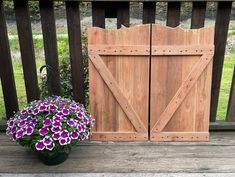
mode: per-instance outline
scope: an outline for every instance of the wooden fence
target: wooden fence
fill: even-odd
[[[234,75],[232,84],[231,91],[226,122],[216,122],[216,115],[218,104],[219,95],[226,43],[232,5],[232,1],[225,0],[221,0],[217,2],[217,13],[215,21],[215,33],[214,37],[215,45],[215,52],[213,64],[213,72],[211,96],[211,103],[210,120],[212,129],[235,129],[234,116],[235,112]],[[32,31],[29,14],[28,4],[28,0],[15,0],[14,4],[21,55],[27,98],[28,102],[39,98],[39,93],[34,51]],[[74,99],[83,103],[85,102],[85,96],[83,74],[83,66],[82,55],[80,17],[79,1],[72,0],[70,1],[65,1],[69,42],[70,56]],[[0,73],[7,117],[11,117],[14,111],[18,110],[17,96],[11,58],[4,11],[3,0],[0,1]],[[52,94],[60,95],[60,84],[58,64],[58,58],[55,19],[53,5],[53,1],[45,0],[39,0],[39,5],[42,27],[46,64],[52,66],[54,73],[51,85]],[[117,18],[117,29],[122,25],[129,26],[130,22],[130,0],[110,1],[89,0],[92,2],[92,22],[93,26],[105,28],[105,18]],[[160,0],[157,2],[168,2],[166,25],[172,27],[178,26],[180,23],[181,0],[176,1],[170,0]],[[191,28],[199,28],[204,26],[207,1],[192,1],[193,6],[192,11]],[[144,24],[149,23],[155,23],[156,5],[156,1],[152,0],[138,0],[134,2],[143,2],[143,8],[142,21]]]

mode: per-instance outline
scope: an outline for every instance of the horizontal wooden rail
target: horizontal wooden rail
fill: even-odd
[[[151,50],[152,52],[151,56],[152,55],[196,55],[209,54],[213,54],[214,48],[214,46],[182,46],[178,45],[180,46],[153,46]],[[112,46],[108,45],[106,46],[104,45],[99,47],[90,45],[88,47],[89,52],[96,54],[103,55],[150,55],[150,50],[149,46],[140,46],[136,45],[130,46]]]

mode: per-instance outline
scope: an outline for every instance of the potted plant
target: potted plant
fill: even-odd
[[[69,99],[57,96],[53,96],[34,101],[30,103],[20,111],[16,113],[13,117],[8,120],[7,125],[7,129],[6,133],[10,136],[12,140],[18,142],[20,145],[30,147],[46,165],[56,165],[64,162],[67,158],[71,149],[71,146],[76,144],[80,141],[88,139],[90,134],[90,129],[94,122],[94,121],[85,109],[83,105]]]

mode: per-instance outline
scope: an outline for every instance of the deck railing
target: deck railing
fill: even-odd
[[[227,117],[225,122],[216,122],[216,114],[218,106],[219,93],[225,52],[226,43],[231,11],[232,1],[225,0],[217,1],[217,12],[215,20],[215,34],[214,38],[215,44],[215,51],[213,67],[213,77],[211,95],[211,105],[210,120],[212,129],[235,129],[235,78],[234,74],[232,84],[229,100]],[[28,102],[39,98],[39,92],[32,32],[28,4],[28,0],[15,0],[14,5],[19,41],[24,76],[27,99]],[[74,99],[83,103],[85,102],[85,96],[83,74],[82,47],[81,40],[81,31],[79,1],[72,0],[70,1],[65,1],[70,55],[71,68]],[[6,111],[7,117],[11,117],[14,111],[19,110],[18,105],[16,89],[9,44],[5,17],[4,12],[3,0],[0,0],[0,73]],[[41,20],[46,64],[53,66],[53,77],[51,85],[52,94],[60,95],[60,83],[58,57],[55,18],[53,5],[54,1],[46,0],[39,0],[39,5]],[[92,4],[92,25],[105,28],[105,18],[117,18],[117,28],[121,28],[121,25],[130,26],[130,0],[108,1],[90,0]],[[192,3],[191,24],[191,28],[200,28],[204,26],[207,1],[186,1]],[[178,26],[180,22],[181,0],[174,1],[170,0],[158,0],[157,2],[167,2],[167,16],[166,25],[172,27]],[[138,0],[134,2],[142,2],[143,6],[142,23],[155,23],[156,6],[156,1],[152,0]]]

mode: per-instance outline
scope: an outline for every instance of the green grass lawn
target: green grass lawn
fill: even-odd
[[[235,54],[233,54],[225,57],[222,79],[220,94],[218,110],[217,117],[220,120],[224,120],[226,115],[228,99],[230,90],[232,76],[234,64],[235,64]],[[18,95],[19,107],[22,108],[26,103],[26,97],[24,81],[23,77],[23,73],[22,64],[20,59],[14,59],[13,62],[14,74],[16,83],[17,95]],[[69,50],[68,49],[68,44],[67,37],[65,36],[61,36],[59,37],[58,38],[58,47],[59,61],[63,58],[67,58],[68,52],[64,52]],[[2,89],[0,86],[0,119],[4,119],[5,117],[5,110],[2,91]],[[13,51],[19,51],[18,39],[16,38],[10,40],[10,44],[12,52]],[[43,43],[42,39],[34,39],[34,41],[35,49],[39,50],[43,50]],[[43,65],[45,64],[45,60],[43,58],[39,58],[36,56],[37,60],[36,61],[38,76],[39,74],[39,68]],[[38,79],[39,83],[40,81],[40,76]]]

